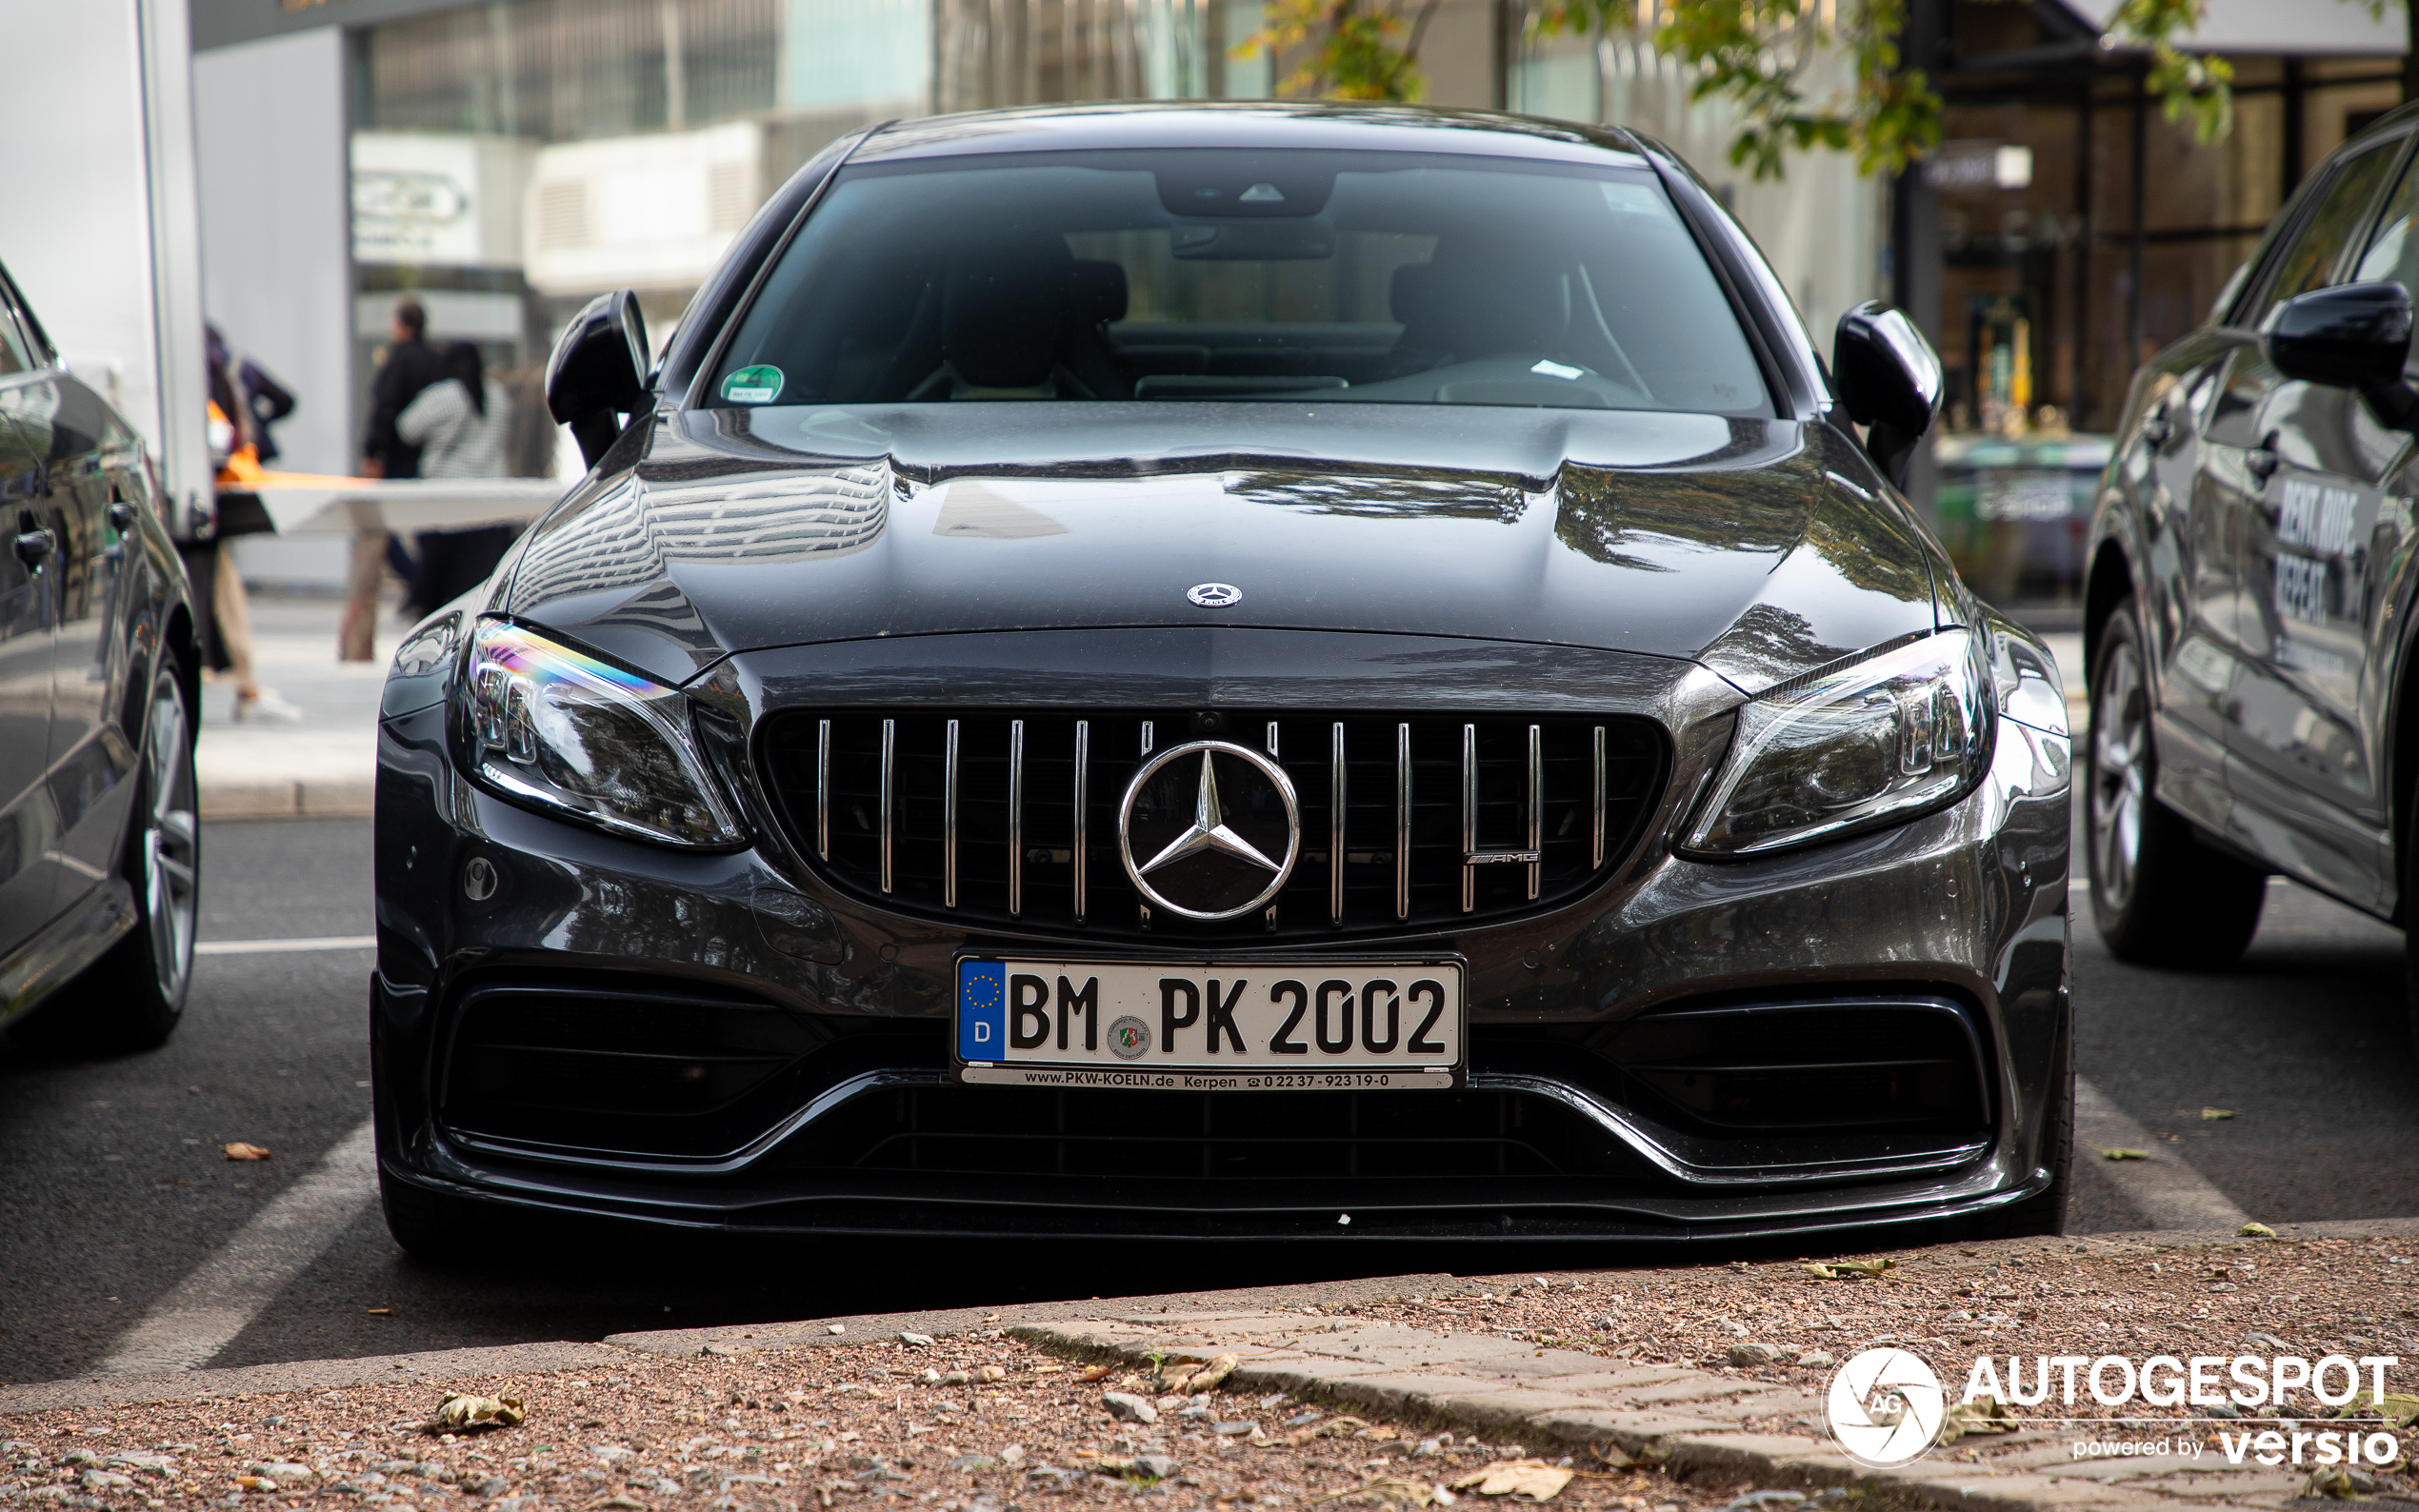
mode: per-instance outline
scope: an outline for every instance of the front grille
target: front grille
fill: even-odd
[[[1073,715],[1055,711],[783,710],[765,721],[760,759],[798,852],[831,885],[901,911],[970,925],[1082,929],[1108,939],[1326,938],[1465,925],[1551,906],[1579,895],[1609,874],[1632,847],[1663,785],[1666,745],[1652,722],[1633,717],[1390,715],[1327,716],[1260,711],[1135,711]],[[1209,737],[1264,749],[1287,770],[1300,804],[1301,852],[1292,873],[1266,909],[1215,923],[1192,922],[1149,906],[1121,864],[1117,826],[1124,789],[1152,751]]]
[[[1652,1178],[1653,1170],[1599,1126],[1549,1099],[1495,1091],[1175,1093],[950,1086],[893,1088],[862,1096],[813,1124],[779,1160],[791,1168],[890,1170],[987,1176],[1056,1176],[1174,1180],[1289,1181],[1599,1176]]]

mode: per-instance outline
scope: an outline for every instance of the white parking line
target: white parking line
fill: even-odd
[[[2094,1160],[2125,1199],[2152,1227],[2236,1230],[2249,1217],[2169,1146],[2163,1145],[2088,1081],[2077,1078],[2075,1093],[2076,1160]],[[2141,1160],[2106,1161],[2101,1152],[2114,1147],[2145,1152]]]
[[[203,1367],[338,1238],[375,1196],[374,1125],[367,1120],[336,1144],[314,1169],[281,1194],[151,1308],[93,1370],[98,1375],[139,1375],[179,1372]]]
[[[375,948],[375,937],[370,935],[270,939],[206,941],[196,943],[194,949],[196,956],[205,956],[363,949]]]

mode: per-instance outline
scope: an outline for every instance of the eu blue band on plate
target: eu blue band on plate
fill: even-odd
[[[960,962],[959,969],[958,1037],[959,1059],[966,1061],[998,1061],[1004,1057],[1006,1023],[1006,965],[1000,962]]]

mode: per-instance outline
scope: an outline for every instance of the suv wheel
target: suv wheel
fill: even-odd
[[[2092,670],[2087,762],[2087,855],[2095,925],[2112,954],[2124,961],[2151,965],[2219,967],[2240,957],[2255,932],[2265,892],[2265,873],[2201,844],[2189,823],[2155,800],[2156,761],[2143,659],[2133,600],[2129,598],[2110,614]]]
[[[192,727],[176,665],[167,658],[157,667],[145,724],[134,811],[122,860],[123,874],[132,889],[135,922],[132,930],[48,1005],[10,1032],[14,1042],[42,1049],[71,1052],[124,1052],[153,1048],[168,1040],[181,1018],[191,978],[198,910],[200,849]]]

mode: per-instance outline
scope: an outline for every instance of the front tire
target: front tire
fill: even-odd
[[[197,925],[200,854],[193,727],[177,665],[166,657],[157,667],[145,721],[135,807],[120,865],[133,894],[134,927],[40,1012],[10,1033],[15,1042],[40,1049],[82,1053],[122,1053],[154,1048],[168,1040],[181,1019],[190,984]]]
[[[2106,624],[2090,681],[2090,722],[2087,747],[2087,856],[2095,925],[2112,954],[2122,961],[2159,966],[2220,967],[2238,959],[2255,933],[2266,889],[2264,872],[2203,845],[2186,821],[2154,797],[2157,772],[2144,658],[2133,601],[2129,598],[2116,607]]]

